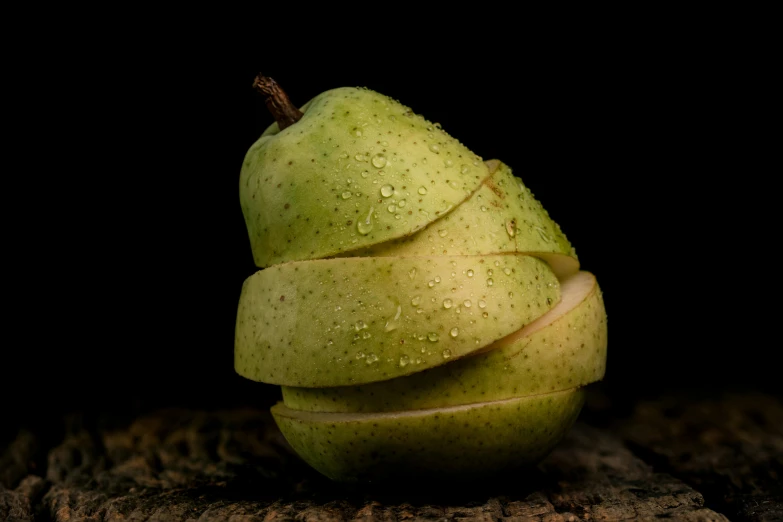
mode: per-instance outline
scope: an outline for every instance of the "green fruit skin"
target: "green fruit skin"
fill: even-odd
[[[514,176],[510,167],[496,160],[487,162],[491,175],[472,196],[453,211],[415,234],[345,254],[363,256],[401,256],[481,255],[511,252],[563,256],[567,267],[557,275],[562,278],[577,272],[579,264],[575,251],[557,223],[552,220],[547,212],[518,177]]]
[[[581,302],[568,312],[540,330],[508,344],[451,362],[445,365],[404,377],[365,385],[321,388],[282,387],[284,405],[296,410],[324,412],[387,412],[444,407],[488,401],[493,401],[557,391],[585,385],[602,379],[605,373],[607,349],[607,320],[602,294],[592,275],[583,273],[590,276],[593,287]]]
[[[286,439],[303,460],[324,475],[338,481],[386,480],[396,476],[402,478],[441,477],[450,478],[474,478],[537,463],[563,438],[576,419],[584,402],[584,391],[580,388],[548,394],[441,410],[424,410],[399,416],[386,415],[309,413],[292,410],[280,403],[272,407],[272,414]]]
[[[239,374],[252,380],[289,386],[321,387],[360,384],[390,379],[431,368],[480,349],[528,324],[551,309],[561,299],[559,282],[546,263],[534,257],[517,254],[504,255],[409,258],[346,258],[296,262],[277,265],[258,272],[245,281],[240,297],[235,332],[235,369]]]
[[[289,261],[324,258],[409,235],[449,212],[472,194],[489,175],[488,169],[478,156],[440,129],[395,100],[370,90],[355,88],[338,88],[321,93],[303,107],[304,116],[282,132],[275,123],[248,149],[240,172],[240,201],[255,262],[261,268]]]

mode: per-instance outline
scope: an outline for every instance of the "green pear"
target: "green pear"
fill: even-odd
[[[328,412],[385,412],[435,408],[535,395],[586,385],[603,378],[606,364],[607,336],[606,315],[601,292],[593,275],[587,272],[580,272],[561,283],[561,301],[548,312],[523,328],[499,340],[478,353],[429,370],[390,380],[365,385],[322,388],[283,387],[283,399],[286,406],[294,410]]]
[[[247,151],[240,173],[240,201],[255,262],[259,268],[290,261],[324,258],[412,234],[448,213],[473,193],[490,174],[480,158],[440,128],[393,99],[368,89],[338,88],[321,93],[303,106],[301,119],[281,130],[277,123],[272,124]]]
[[[256,266],[264,268],[244,281],[239,301],[235,334],[235,370],[245,378],[283,386],[283,400],[271,409],[276,422],[293,449],[315,469],[336,480],[350,481],[399,477],[477,477],[537,462],[563,437],[578,415],[584,401],[583,387],[604,377],[607,346],[606,314],[600,289],[593,274],[582,272],[574,248],[540,203],[508,166],[496,160],[485,162],[451,136],[391,98],[366,89],[342,88],[325,91],[297,110],[273,80],[259,75],[254,86],[264,94],[276,120],[248,150],[240,173],[240,201]]]
[[[584,390],[571,389],[549,394],[445,408],[389,413],[318,413],[293,410],[281,403],[272,407],[273,416],[289,444],[311,466],[328,477],[341,481],[385,480],[396,476],[411,477],[477,478],[489,476],[500,471],[536,463],[551,451],[572,426],[584,402]]]
[[[534,257],[518,254],[473,256],[342,258],[284,263],[258,272],[246,280],[240,296],[235,333],[235,370],[249,379],[289,386],[320,387],[360,384],[394,378],[437,366],[483,348],[540,317],[560,301],[560,283],[545,262]]]
[[[415,234],[344,254],[349,255],[380,256],[401,256],[483,255],[510,252],[526,253],[545,259],[559,278],[564,278],[578,271],[579,264],[575,251],[559,227],[518,177],[514,176],[510,168],[498,160],[488,160],[487,164],[490,175],[472,196],[454,210]],[[398,202],[392,198],[392,205]]]

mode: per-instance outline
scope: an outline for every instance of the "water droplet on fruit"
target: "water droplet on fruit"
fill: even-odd
[[[493,286],[494,282],[492,278],[488,278],[487,281],[487,285],[489,286]]]
[[[371,231],[373,227],[372,216],[374,209],[375,208],[371,207],[369,213],[365,219],[360,219],[357,224],[357,229],[360,235],[367,235]]]
[[[489,317],[488,316],[488,312],[483,312],[482,316],[485,318]]]
[[[434,144],[431,144],[429,147],[430,150],[435,153],[439,153],[440,150],[438,145]]]
[[[379,153],[375,155],[374,155],[371,162],[376,168],[382,168],[387,164],[387,160],[384,154],[380,153]]]
[[[422,186],[418,188],[418,192],[420,195],[424,195],[427,194],[427,189],[424,187]]]
[[[511,238],[515,236],[515,222],[512,220],[510,220],[506,222],[506,230],[508,234]]]
[[[482,205],[480,208],[480,209],[482,212],[486,212],[487,211],[487,207]]]
[[[494,272],[493,271],[492,269],[488,269],[487,271],[487,275],[490,276],[492,276]]]
[[[422,364],[423,360],[421,357],[417,357],[415,362],[417,363],[415,364]]]
[[[486,302],[483,300],[479,300],[478,303],[480,308],[482,308],[482,309],[486,307]]]
[[[346,191],[342,193],[342,199],[349,199],[351,196],[352,195],[350,191]]]
[[[451,329],[450,332],[451,337],[457,337],[459,333],[459,331],[457,327],[455,327]]]
[[[510,268],[507,267],[503,270],[506,275],[511,275],[512,271]]]
[[[538,226],[533,227],[536,229],[539,235],[543,241],[548,243],[551,239],[544,229]]]
[[[445,349],[442,353],[443,358],[446,359],[450,358],[452,355],[451,350],[447,349]]]
[[[441,281],[441,280],[440,276],[436,276],[434,280],[436,283],[440,283]]]
[[[367,324],[364,321],[360,320],[355,323],[354,327],[357,332],[362,330],[368,328]]]
[[[394,193],[394,188],[391,184],[386,184],[381,187],[380,191],[381,195],[385,198],[391,197]]]
[[[462,166],[461,164],[461,168],[460,170],[461,174],[466,174],[469,170],[469,169],[468,165],[463,164]]]
[[[365,358],[365,354],[363,352],[359,352],[356,354],[356,358],[358,359],[362,359]]]
[[[405,355],[404,355],[400,357],[399,364],[400,367],[404,367],[408,365],[410,363],[410,359],[409,356]]]
[[[387,207],[388,212],[393,213],[395,213],[397,209],[396,205],[392,204]]]
[[[411,300],[411,304],[414,306],[418,306],[420,304],[421,300],[421,296],[416,296]]]
[[[508,294],[509,298],[513,298],[514,296],[513,292],[509,292]]]
[[[406,200],[404,199],[403,199],[398,202],[398,207],[403,208],[406,204]]]
[[[469,300],[465,300],[463,303],[463,304],[466,308],[470,308],[472,306],[472,302]]]
[[[430,288],[434,287],[435,283],[435,281],[434,280],[430,280],[428,283],[428,285]]]
[[[365,362],[367,363],[366,364],[370,365],[378,361],[378,356],[372,353],[367,356]]]
[[[449,309],[451,308],[453,304],[452,300],[447,298],[447,299],[444,300],[443,305],[444,308]]]
[[[436,342],[439,340],[439,336],[438,334],[434,332],[430,332],[427,336],[428,340],[432,342]]]
[[[364,339],[368,339],[371,338],[371,334],[368,332],[363,332],[362,334],[362,338]]]
[[[367,170],[363,171],[362,170],[361,177],[363,178],[367,178],[369,174],[369,171],[365,171]]]
[[[409,272],[409,276],[412,281],[415,277],[416,273],[416,268],[412,268]]]
[[[445,237],[448,233],[448,231],[444,229],[438,231],[438,235],[441,237]]]
[[[473,277],[474,275],[474,271],[471,269],[470,268],[467,272],[467,276],[469,277]]]
[[[401,306],[398,300],[395,298],[396,311],[393,317],[389,318],[386,322],[384,330],[388,332],[395,330],[399,325],[399,320],[401,313]]]

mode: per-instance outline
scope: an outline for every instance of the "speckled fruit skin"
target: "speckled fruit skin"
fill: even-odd
[[[304,115],[298,122],[282,131],[273,123],[247,152],[240,174],[240,201],[255,261],[260,268],[288,261],[324,258],[408,235],[445,215],[472,194],[489,175],[489,170],[480,158],[442,130],[395,100],[371,90],[345,87],[327,91],[310,100],[302,109]]]
[[[565,234],[509,166],[497,160],[484,161],[457,140],[395,100],[366,88],[338,88],[319,94],[302,107],[299,121],[286,110],[284,131],[273,123],[248,150],[241,169],[239,195],[255,264],[262,269],[244,282],[239,302],[235,335],[235,370],[245,378],[283,386],[283,399],[271,411],[286,440],[307,463],[328,477],[338,481],[475,479],[538,462],[567,434],[584,402],[584,386],[603,378],[606,365],[607,333],[603,296],[592,274],[580,271],[580,261]]]
[[[474,194],[454,210],[428,227],[414,234],[359,250],[354,255],[403,257],[408,256],[479,255],[509,252],[532,254],[547,260],[557,275],[562,278],[578,272],[579,263],[574,249],[562,231],[519,178],[514,176],[510,167],[497,160],[488,160],[487,165],[491,175],[485,180]]]
[[[325,412],[388,412],[445,407],[549,393],[586,385],[604,378],[606,363],[607,337],[606,315],[601,292],[593,275],[583,271],[560,285],[564,294],[570,285],[583,285],[588,289],[585,297],[570,311],[528,336],[509,340],[505,337],[479,354],[462,358],[441,366],[404,377],[358,386],[348,386],[321,388],[283,387],[284,404],[294,410]]]
[[[345,258],[287,263],[265,269],[248,278],[241,293],[235,332],[235,368],[241,375],[254,380],[291,386],[337,386],[378,381],[409,374],[439,365],[484,347],[541,316],[559,301],[559,282],[545,262],[530,256],[510,255],[409,258]]]
[[[401,415],[381,414],[337,414],[301,412],[287,408],[281,402],[272,408],[272,414],[288,442],[307,463],[326,476],[339,481],[387,480],[395,476],[412,477],[480,478],[505,470],[535,463],[548,454],[572,426],[584,402],[584,392],[580,388],[543,395],[453,408],[407,412]]]

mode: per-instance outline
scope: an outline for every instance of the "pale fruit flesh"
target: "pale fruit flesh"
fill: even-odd
[[[563,438],[577,417],[584,402],[584,389],[572,389],[543,395],[446,408],[397,413],[367,414],[325,413],[304,412],[293,410],[280,403],[272,408],[272,413],[285,438],[297,453],[311,466],[328,477],[340,481],[390,480],[396,477],[471,478],[486,477],[501,471],[537,463]]]
[[[561,282],[561,300],[554,308],[523,328],[499,340],[476,353],[442,366],[396,379],[363,385],[322,388],[283,387],[284,404],[293,409],[307,411],[334,412],[385,412],[444,407],[540,394],[586,385],[603,378],[606,365],[607,335],[606,315],[601,292],[594,276],[587,272],[581,272]]]

